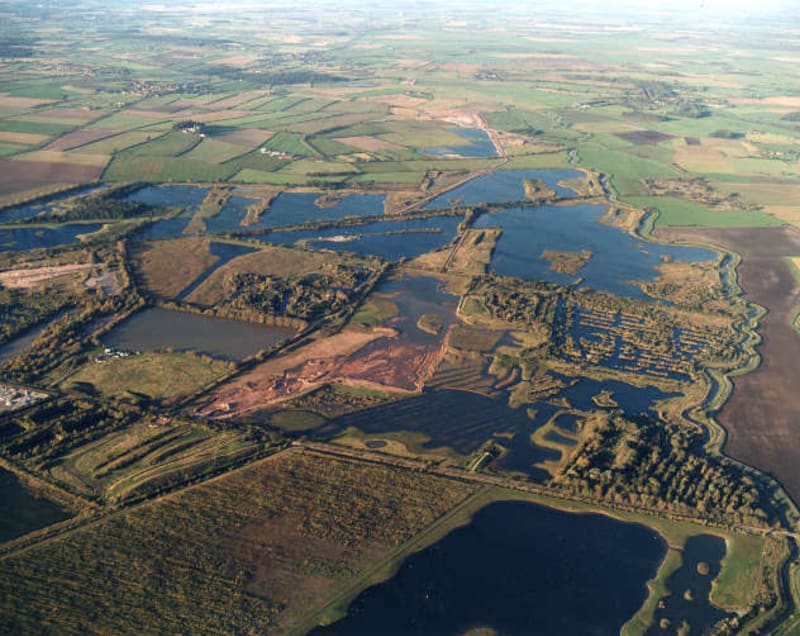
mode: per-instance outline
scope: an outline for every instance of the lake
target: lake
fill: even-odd
[[[94,184],[70,190],[69,192],[63,193],[58,193],[48,196],[39,198],[32,202],[24,204],[9,207],[0,211],[0,223],[9,223],[23,219],[27,219],[38,215],[51,212],[62,204],[75,198],[106,188],[107,186],[103,184]]]
[[[102,337],[102,341],[105,346],[131,351],[155,351],[170,348],[176,351],[193,351],[228,360],[241,360],[272,346],[294,334],[295,330],[290,328],[259,325],[236,320],[209,317],[186,312],[173,311],[160,308],[149,308],[135,314]]]
[[[463,634],[472,629],[488,628],[504,635],[615,635],[642,605],[647,597],[646,583],[654,576],[668,549],[664,541],[653,531],[639,524],[625,523],[602,515],[567,513],[529,502],[495,502],[478,511],[469,525],[454,530],[435,545],[409,557],[390,580],[367,589],[351,604],[347,617],[330,626],[311,631],[316,636],[340,636],[360,634]]]
[[[43,227],[24,227],[0,229],[0,251],[13,251],[30,250],[40,248],[47,248],[78,242],[79,236],[94,233],[102,228],[104,224],[96,223],[80,224],[61,225],[53,228]]]
[[[389,260],[398,260],[402,258],[413,258],[423,254],[449,245],[455,236],[459,225],[463,220],[463,216],[437,216],[420,219],[381,221],[360,225],[291,232],[275,232],[252,238],[279,245],[292,245],[304,240],[311,248],[353,252],[367,256],[375,256]]]
[[[255,229],[298,225],[315,222],[334,221],[348,217],[371,216],[381,216],[384,212],[384,196],[359,194],[341,196],[334,205],[321,207],[316,203],[322,195],[318,193],[284,193],[278,195],[271,203],[269,209],[262,214],[257,222],[247,226],[240,225],[247,213],[247,208],[258,200],[235,196],[231,197],[218,215],[206,220],[206,226],[209,233],[237,232]]]
[[[474,224],[479,228],[501,228],[503,232],[498,241],[490,266],[491,271],[504,276],[513,276],[531,280],[542,280],[565,285],[582,278],[581,286],[607,291],[618,295],[635,298],[648,298],[633,281],[651,280],[659,276],[655,267],[668,259],[687,262],[715,260],[717,255],[708,249],[666,245],[642,241],[624,231],[598,221],[605,214],[605,207],[594,205],[515,207],[480,216]],[[587,250],[592,254],[588,262],[574,275],[552,271],[550,261],[541,256],[546,249],[576,252]]]
[[[437,209],[451,207],[451,201],[458,201],[458,206],[465,206],[528,200],[524,187],[524,181],[531,179],[542,181],[550,187],[562,198],[572,198],[576,194],[574,190],[560,186],[558,182],[582,177],[584,173],[574,169],[539,169],[537,170],[500,170],[474,179],[435,198],[424,207],[428,209]]]
[[[456,127],[448,131],[465,139],[468,143],[462,145],[444,146],[420,149],[421,154],[432,156],[443,156],[456,155],[460,157],[471,158],[496,157],[497,153],[496,148],[487,132],[481,129],[473,128],[462,128]]]

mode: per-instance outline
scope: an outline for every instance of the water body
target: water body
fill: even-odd
[[[292,245],[305,240],[311,248],[353,252],[367,256],[375,256],[389,260],[398,260],[402,258],[413,258],[425,253],[447,246],[452,241],[463,218],[459,216],[439,216],[430,218],[395,221],[380,221],[363,225],[291,232],[273,232],[258,238],[265,242],[281,245]]]
[[[10,207],[0,211],[0,223],[9,223],[23,219],[27,219],[45,213],[49,213],[68,200],[85,195],[98,190],[108,187],[103,184],[96,184],[74,189],[67,193],[57,193],[46,197],[40,198],[33,202],[16,206]]]
[[[63,520],[73,516],[48,499],[34,497],[20,482],[15,473],[0,469],[0,542],[6,541]]]
[[[424,207],[428,209],[437,209],[450,207],[452,201],[458,200],[460,205],[464,206],[527,200],[524,185],[524,180],[535,179],[543,182],[553,189],[560,198],[572,198],[577,194],[574,190],[557,185],[561,181],[583,177],[583,172],[572,169],[540,169],[538,170],[516,170],[498,171],[473,179],[466,183],[435,198]]]
[[[456,313],[459,297],[448,293],[443,288],[444,283],[435,278],[405,275],[384,282],[377,288],[376,293],[390,301],[398,307],[399,315],[385,324],[399,331],[401,335],[393,341],[407,341],[412,344],[437,345],[448,328],[456,322]],[[426,315],[437,315],[441,320],[442,327],[439,334],[434,334],[421,330],[418,325],[419,319]]]
[[[172,311],[160,308],[149,308],[137,313],[102,337],[103,344],[117,349],[143,351],[155,351],[170,348],[176,351],[193,351],[228,360],[240,360],[270,347],[294,334],[294,329],[251,324],[242,321],[208,317],[185,312]]]
[[[657,266],[665,259],[687,262],[714,260],[717,256],[708,249],[662,245],[641,241],[620,229],[598,222],[605,211],[605,207],[593,205],[577,205],[569,207],[516,207],[480,216],[474,226],[481,228],[502,228],[503,232],[498,241],[490,266],[491,270],[500,275],[547,281],[560,284],[570,284],[581,278],[581,286],[597,289],[632,298],[647,298],[643,291],[631,282],[651,280],[658,276]],[[544,250],[561,250],[575,252],[587,250],[592,253],[591,259],[574,275],[551,271],[551,262],[541,257]]]
[[[582,360],[587,356],[587,350],[592,342],[613,343],[613,351],[595,363],[599,366],[639,374],[648,374],[678,380],[689,380],[689,374],[674,371],[670,366],[671,362],[680,360],[690,362],[702,352],[703,342],[684,338],[682,329],[674,328],[670,336],[672,350],[670,358],[659,357],[652,359],[645,357],[649,352],[646,348],[633,346],[622,334],[622,330],[613,331],[614,328],[619,328],[623,319],[619,314],[615,316],[609,327],[598,326],[587,319],[591,316],[590,312],[573,306],[573,319],[566,328],[566,304],[560,298],[555,314],[553,343],[559,347],[563,347],[566,337],[570,336],[576,344],[578,354],[574,356],[562,354],[565,359]],[[639,321],[631,324],[637,326],[644,323]]]
[[[599,408],[592,399],[603,391],[610,391],[612,400],[629,416],[647,414],[654,415],[653,408],[656,402],[679,395],[681,393],[667,393],[653,386],[639,387],[621,382],[610,380],[599,381],[588,378],[580,378],[575,384],[562,391],[558,397],[567,399],[572,407],[584,411],[590,411]],[[553,376],[569,382],[569,379],[553,372]]]
[[[53,228],[39,227],[31,227],[0,229],[0,252],[30,250],[40,248],[46,248],[75,243],[79,240],[79,236],[93,233],[101,229],[103,225],[98,223],[91,223],[87,224],[75,224],[61,225]]]
[[[9,341],[0,346],[0,363],[6,362],[29,350],[41,333],[52,324],[70,312],[65,310],[60,312],[50,319],[42,323],[33,326],[26,330]]]
[[[671,594],[663,600],[663,607],[656,609],[653,627],[646,633],[650,636],[674,634],[675,628],[685,621],[692,629],[692,633],[700,633],[717,622],[731,615],[711,604],[709,598],[713,581],[718,575],[721,569],[721,562],[726,552],[726,543],[722,538],[710,535],[701,535],[688,538],[683,550],[681,567],[668,578],[666,585]],[[662,629],[659,624],[662,619],[667,619],[670,625],[669,629]]]
[[[196,212],[208,194],[208,188],[191,185],[158,185],[144,187],[128,195],[124,200],[140,202],[153,207],[178,207],[188,209],[192,212]]]
[[[621,522],[601,515],[568,513],[527,502],[496,502],[479,511],[468,526],[454,530],[440,542],[408,558],[391,580],[367,589],[351,605],[347,617],[333,625],[310,632],[316,636],[340,636],[362,634],[461,634],[478,627],[494,629],[503,636],[589,634],[600,636],[618,634],[623,624],[640,608],[647,596],[646,582],[654,576],[668,549],[658,534],[641,525]]]
[[[281,193],[271,203],[269,209],[262,214],[257,223],[243,227],[240,222],[246,217],[247,209],[256,200],[239,197],[232,197],[218,215],[206,221],[208,231],[213,233],[234,232],[253,229],[291,226],[317,222],[340,220],[347,217],[379,216],[384,214],[384,196],[357,194],[344,196],[333,206],[319,207],[316,202],[322,194],[316,193]]]
[[[211,242],[209,246],[209,252],[214,256],[218,257],[218,260],[206,270],[184,289],[181,291],[177,298],[181,300],[185,299],[190,295],[212,275],[217,270],[235,258],[258,250],[248,246],[216,242]]]
[[[450,132],[455,133],[470,143],[463,145],[434,147],[419,150],[421,154],[433,156],[440,156],[457,155],[461,157],[472,158],[497,157],[497,150],[490,137],[484,130],[473,128],[452,128]]]

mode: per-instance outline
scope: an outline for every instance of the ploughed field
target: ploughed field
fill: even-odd
[[[774,475],[796,500],[800,499],[800,439],[798,433],[798,414],[800,410],[800,395],[795,387],[800,374],[800,338],[793,323],[800,304],[800,280],[786,261],[800,252],[800,234],[797,230],[781,228],[741,229],[699,229],[681,228],[659,231],[659,236],[672,239],[712,243],[741,254],[742,262],[738,268],[739,282],[747,299],[766,308],[767,312],[758,328],[763,341],[757,349],[762,361],[757,369],[734,379],[734,392],[717,417],[728,433],[725,451],[734,457]]]

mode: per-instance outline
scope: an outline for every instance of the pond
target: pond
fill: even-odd
[[[58,193],[36,199],[35,201],[6,208],[0,211],[0,223],[9,223],[23,219],[27,219],[45,213],[49,213],[62,204],[70,200],[107,187],[105,184],[95,184],[73,189],[67,192]]]
[[[311,631],[316,636],[368,634],[462,634],[481,628],[505,635],[546,635],[561,636],[569,634],[618,635],[621,628],[643,604],[648,594],[646,583],[654,576],[668,549],[664,541],[653,531],[641,525],[622,522],[602,515],[569,513],[528,502],[511,501],[493,503],[478,511],[469,525],[454,530],[435,545],[409,557],[390,580],[365,590],[351,605],[346,617],[333,625]]]
[[[676,633],[674,628],[684,622],[692,626],[692,633],[700,633],[717,622],[731,615],[711,604],[709,598],[713,582],[721,570],[721,563],[727,551],[725,539],[710,535],[699,535],[688,538],[682,552],[682,565],[666,580],[666,586],[670,593],[656,610],[654,623],[647,635],[663,635]],[[666,629],[661,627],[660,622],[665,619],[668,621],[670,627]]]
[[[176,351],[193,351],[228,360],[241,360],[270,347],[294,334],[295,330],[290,328],[259,325],[236,320],[209,317],[185,312],[173,311],[160,308],[150,308],[139,312],[116,327],[102,337],[103,345],[129,351],[156,351],[170,348]]]
[[[453,128],[448,131],[465,139],[468,143],[463,145],[445,146],[420,149],[421,154],[432,156],[447,156],[454,155],[466,158],[473,158],[496,157],[497,153],[496,148],[487,132],[481,129],[473,128]]]
[[[55,227],[24,227],[0,229],[0,251],[13,251],[30,250],[40,248],[48,248],[77,242],[80,236],[93,233],[101,229],[104,225],[97,223],[82,224],[77,223],[62,225]]]
[[[499,239],[489,269],[500,275],[547,281],[560,284],[570,284],[580,279],[583,286],[634,298],[646,298],[644,291],[632,282],[651,280],[658,276],[656,266],[667,260],[695,262],[717,259],[715,253],[707,249],[664,245],[639,240],[624,231],[599,222],[605,211],[603,206],[589,205],[577,205],[568,207],[548,206],[511,208],[480,216],[474,225],[479,228],[501,228],[503,232]],[[574,275],[551,270],[551,262],[542,256],[546,249],[577,253],[588,251],[591,257]]]
[[[208,188],[194,185],[158,185],[156,186],[147,186],[136,191],[127,196],[124,200],[140,202],[153,207],[175,207],[184,208],[194,212],[198,209],[205,199],[208,193]]]
[[[230,198],[219,214],[205,221],[209,233],[237,232],[255,229],[300,225],[308,223],[340,220],[347,217],[380,216],[384,213],[384,195],[351,194],[340,197],[323,206],[316,204],[323,194],[317,193],[281,193],[271,203],[268,209],[260,217],[258,222],[245,226],[240,225],[247,213],[247,208],[258,201],[236,196]]]
[[[456,235],[459,224],[463,221],[463,216],[438,216],[429,218],[393,221],[381,221],[360,225],[288,232],[273,232],[256,238],[262,241],[279,245],[293,245],[303,240],[310,248],[352,252],[366,256],[375,256],[389,260],[398,260],[402,258],[413,258],[448,245]]]
[[[71,515],[56,504],[44,498],[37,498],[25,488],[14,473],[0,468],[0,542],[6,541],[71,517]]]
[[[574,190],[560,186],[559,182],[582,177],[584,173],[574,169],[540,169],[536,170],[501,170],[473,179],[466,183],[435,198],[424,207],[428,209],[437,209],[451,207],[451,201],[458,201],[458,206],[465,206],[514,201],[524,201],[528,199],[524,186],[524,181],[531,179],[542,181],[554,190],[562,198],[572,198],[576,194]]]

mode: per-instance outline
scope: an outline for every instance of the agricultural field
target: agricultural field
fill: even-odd
[[[677,7],[609,6],[578,0],[489,8],[474,1],[361,5],[354,3],[143,5],[131,2],[28,3],[5,1],[0,36],[0,389],[0,573],[0,631],[7,633],[501,634],[791,634],[800,624],[800,442],[795,429],[800,368],[800,99],[795,94],[800,11],[772,0],[747,10],[714,0]]]

